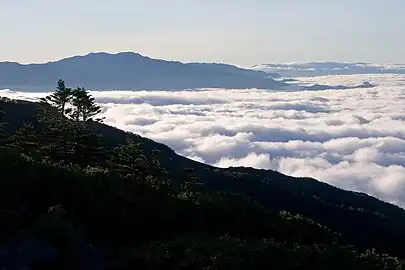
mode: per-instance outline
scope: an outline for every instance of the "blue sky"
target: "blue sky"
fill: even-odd
[[[44,62],[74,55],[98,51],[116,52],[123,51],[134,51],[151,57],[184,61],[225,62],[244,66],[273,62],[310,61],[366,61],[378,63],[405,63],[405,0],[226,0],[112,0],[0,0],[0,61],[16,61],[24,63],[37,62]]]

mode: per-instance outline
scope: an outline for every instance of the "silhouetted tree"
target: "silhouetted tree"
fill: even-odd
[[[178,192],[178,197],[182,199],[191,200],[195,202],[198,202],[198,198],[202,190],[203,184],[197,176],[193,168],[185,168],[184,170],[185,174],[185,178],[183,182],[181,184],[180,188]]]
[[[12,137],[12,143],[24,153],[31,156],[52,162],[81,165],[79,166],[83,167],[100,164],[105,158],[105,152],[103,143],[99,134],[86,125],[81,121],[77,122],[65,117],[60,111],[63,106],[56,98],[46,98],[41,100],[39,105],[37,118],[38,122],[36,125],[28,124],[19,129]],[[79,108],[78,112],[85,112],[92,111],[91,117],[95,117],[95,111],[89,108],[94,108],[93,100],[86,91],[85,96],[85,102],[78,104]],[[55,97],[59,97],[60,89],[64,90],[64,83],[60,81],[59,89],[51,96]],[[51,100],[57,101],[55,102],[48,102]],[[69,112],[68,108],[65,112]]]
[[[40,130],[41,136],[44,140],[46,155],[52,159],[66,162],[70,164],[77,164],[84,167],[91,165],[99,164],[104,157],[105,153],[100,134],[99,134],[83,123],[95,117],[100,111],[100,107],[94,103],[94,98],[83,88],[78,88],[73,91],[64,87],[64,81],[59,81],[58,90],[40,104],[38,118],[41,125]],[[67,108],[63,107],[64,112],[72,117],[73,121],[62,114],[58,114],[62,105],[60,100],[67,102],[62,104],[65,107],[70,100],[72,108]],[[49,100],[56,100],[56,102],[46,102]]]
[[[38,108],[38,114],[37,118],[39,123],[36,129],[42,142],[42,149],[43,155],[48,157],[50,160],[59,161],[65,161],[69,160],[73,153],[72,141],[73,139],[72,135],[74,130],[73,122],[60,113],[57,108],[52,106],[46,102],[42,102]]]
[[[91,119],[100,122],[104,119],[100,118],[93,118],[101,112],[101,107],[95,104],[95,100],[88,92],[85,88],[77,87],[73,92],[72,104],[73,106],[72,110],[70,113],[73,119],[77,122],[81,121],[85,122]]]
[[[70,88],[66,88],[65,83],[61,78],[58,82],[58,85],[56,91],[52,94],[46,97],[41,99],[44,102],[48,102],[54,107],[63,115],[65,114],[66,110],[66,106],[72,98],[72,89]]]
[[[4,113],[4,111],[1,107],[0,110],[0,143],[3,142],[3,141],[5,137],[4,133],[4,129],[5,123],[3,122],[2,121]]]
[[[41,147],[44,145],[40,143],[40,139],[36,130],[34,126],[30,123],[24,123],[22,127],[17,130],[12,136],[10,136],[9,142],[10,146],[17,150],[18,152],[26,155],[38,160],[41,156]]]
[[[71,137],[69,141],[72,148],[72,154],[70,162],[74,164],[78,164],[82,166],[95,165],[102,163],[106,156],[107,152],[103,144],[102,137],[100,134],[88,127],[79,123],[73,123],[72,130],[69,134]]]
[[[115,149],[109,162],[111,165],[113,170],[125,178],[129,178],[140,183],[147,183],[157,188],[162,188],[171,184],[167,177],[167,173],[161,166],[158,156],[159,152],[154,150],[150,153],[145,152],[141,147],[141,144],[128,140],[127,143]]]

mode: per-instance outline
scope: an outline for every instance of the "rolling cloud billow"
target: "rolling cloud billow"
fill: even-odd
[[[405,75],[356,75],[297,78],[303,83],[350,85],[358,85],[365,81],[371,81],[379,86],[372,88],[366,88],[314,91],[270,91],[254,89],[200,89],[192,91],[93,91],[92,93],[103,109],[106,123],[150,138],[168,145],[178,153],[196,160],[221,167],[242,166],[276,170],[289,175],[311,177],[343,188],[364,192],[405,207]],[[32,100],[47,93],[22,93],[10,91],[1,91],[0,96]]]

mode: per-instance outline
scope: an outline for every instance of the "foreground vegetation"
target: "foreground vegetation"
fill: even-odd
[[[25,266],[29,269],[405,269],[402,244],[405,215],[403,210],[364,195],[345,192],[310,179],[291,179],[278,173],[243,168],[219,169],[192,162],[176,155],[168,148],[139,137],[101,125],[102,119],[96,117],[102,111],[84,88],[70,89],[60,79],[56,92],[35,104],[5,100],[1,102],[4,112],[0,135],[0,268],[19,269]],[[35,116],[20,119],[22,109],[28,111],[35,107]]]

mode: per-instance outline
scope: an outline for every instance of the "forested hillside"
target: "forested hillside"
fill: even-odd
[[[104,125],[98,116],[100,109],[85,88],[69,89],[60,79],[56,92],[37,103],[1,99],[0,143],[0,269],[88,269],[405,269],[403,244],[405,240],[405,210],[363,194],[341,190],[313,179],[301,179],[289,177],[276,172],[246,168],[220,169],[192,161],[175,154],[170,148],[147,139]]]

